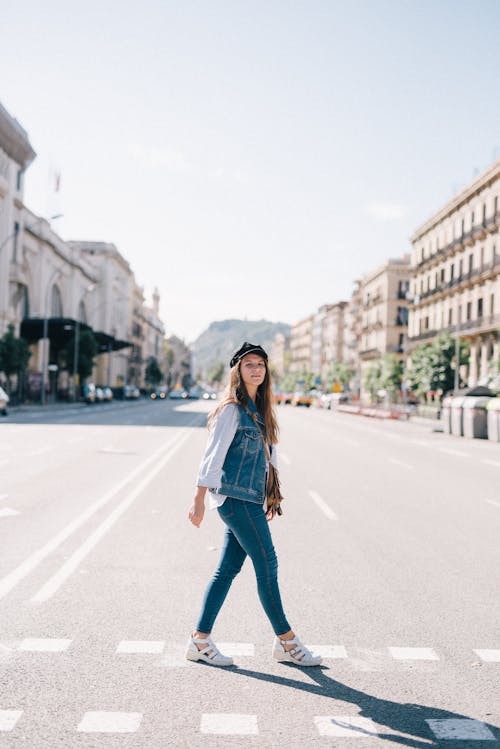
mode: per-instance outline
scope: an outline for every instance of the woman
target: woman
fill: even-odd
[[[189,513],[189,519],[197,528],[202,523],[205,509],[205,496],[208,489],[210,508],[216,508],[226,527],[221,558],[217,569],[206,590],[200,615],[194,632],[189,639],[186,656],[189,660],[200,661],[219,666],[230,666],[234,661],[220,652],[210,637],[214,622],[234,578],[240,570],[247,555],[251,558],[256,573],[259,598],[276,635],[271,653],[276,660],[296,663],[301,666],[319,666],[322,659],[312,654],[296,637],[287,620],[282,606],[277,577],[277,560],[268,524],[274,515],[274,510],[265,508],[265,491],[268,465],[261,435],[265,437],[271,449],[271,462],[275,465],[278,428],[273,408],[273,395],[270,376],[267,365],[268,356],[261,346],[245,342],[230,360],[230,380],[220,404],[209,417],[210,436],[200,468],[194,501]]]

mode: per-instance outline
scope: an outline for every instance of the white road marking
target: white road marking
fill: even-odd
[[[313,490],[309,490],[309,495],[329,520],[336,520],[338,519],[336,514],[329,506],[319,494]]]
[[[346,649],[344,646],[336,645],[311,645],[307,644],[307,646],[315,655],[319,655],[324,658],[335,659],[344,659],[348,657]]]
[[[22,651],[33,652],[62,652],[67,650],[72,643],[71,639],[38,638],[37,638],[27,638],[22,641],[19,646],[18,649]]]
[[[420,446],[427,447],[431,447],[431,445],[428,441],[416,439],[411,439],[407,442]]]
[[[4,517],[8,517],[15,516],[20,514],[19,511],[9,508],[1,508],[0,511],[0,518]]]
[[[499,502],[495,500],[490,499],[486,499],[485,501],[490,504],[497,507],[500,507],[500,502]]]
[[[500,461],[496,461],[487,459],[482,459],[481,461],[483,464],[495,467],[500,467]]]
[[[287,465],[291,465],[291,461],[287,454],[284,453],[280,451],[279,454],[279,461],[281,461],[285,464]]]
[[[131,641],[123,640],[118,644],[116,651],[118,653],[139,653],[160,654],[163,652],[165,645],[165,641]]]
[[[254,643],[225,642],[218,642],[217,645],[220,650],[224,655],[246,657],[253,657],[255,653]]]
[[[500,649],[475,649],[474,652],[485,662],[500,662]]]
[[[410,470],[414,470],[414,466],[394,458],[388,458],[389,462],[399,466]]]
[[[160,448],[151,456],[144,461],[121,481],[64,528],[44,546],[32,554],[10,573],[0,580],[0,600],[7,594],[51,553],[61,545],[65,540],[117,494],[139,474],[151,464],[155,462],[162,453],[169,449],[176,437]]]
[[[0,710],[0,731],[12,731],[21,716],[23,711],[9,710]]]
[[[230,735],[255,735],[259,733],[256,715],[239,714],[231,713],[206,713],[201,716],[200,732],[207,734]]]
[[[379,736],[375,723],[369,718],[358,716],[314,716],[314,722],[318,731],[319,735],[324,736],[357,738],[365,738],[368,736]]]
[[[184,430],[181,436],[171,448],[139,483],[96,529],[87,539],[31,599],[35,603],[43,602],[52,597],[66,580],[119,518],[160,472],[182,445],[192,436],[190,431]]]
[[[102,711],[90,711],[85,713],[80,723],[76,729],[80,732],[103,733],[134,733],[139,727],[142,720],[142,713],[134,712]]]
[[[452,718],[450,719],[424,719],[438,740],[473,740],[480,741],[489,740],[496,741],[495,737],[486,724],[477,720],[469,719]]]
[[[468,458],[469,456],[468,454],[462,451],[456,450],[452,448],[448,448],[440,447],[438,449],[440,452],[454,456],[462,457],[464,458]]]
[[[439,660],[439,657],[433,648],[422,647],[389,647],[388,649],[391,655],[394,659],[401,660]]]

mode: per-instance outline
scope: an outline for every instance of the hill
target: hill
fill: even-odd
[[[212,322],[207,329],[194,342],[191,346],[195,361],[195,372],[201,371],[204,375],[217,363],[222,362],[227,366],[232,354],[241,346],[244,341],[260,344],[266,351],[270,352],[272,342],[277,333],[290,334],[290,325],[283,323],[275,323],[265,320],[252,321],[245,320],[230,319]]]

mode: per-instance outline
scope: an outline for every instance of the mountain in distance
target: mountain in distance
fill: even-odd
[[[263,319],[257,321],[229,319],[221,321],[214,321],[209,326],[190,346],[194,355],[194,370],[197,374],[200,370],[205,376],[212,367],[220,362],[228,366],[231,357],[244,341],[261,345],[269,354],[273,340],[278,333],[288,335],[290,331],[290,325],[279,322],[275,323]]]

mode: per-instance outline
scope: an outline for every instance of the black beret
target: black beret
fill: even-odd
[[[268,356],[264,349],[260,345],[252,344],[248,342],[244,342],[240,348],[233,356],[230,361],[230,368],[234,367],[242,358],[248,354],[254,353],[264,358],[267,362]]]

